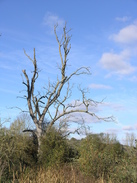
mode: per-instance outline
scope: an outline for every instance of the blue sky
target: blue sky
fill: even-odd
[[[58,35],[61,35],[62,28],[67,21],[67,29],[71,28],[72,37],[71,42],[72,47],[69,56],[69,62],[68,73],[81,66],[89,66],[93,75],[76,77],[72,80],[76,87],[79,83],[83,87],[89,87],[90,90],[89,97],[95,100],[100,101],[105,98],[104,104],[98,106],[97,114],[106,116],[113,115],[116,119],[117,123],[96,122],[95,120],[87,119],[87,125],[91,126],[91,130],[96,133],[102,132],[115,133],[121,138],[127,132],[136,134],[137,126],[137,0],[89,0],[83,1],[73,0],[67,1],[57,0],[59,1],[52,0],[48,1],[44,0],[35,1],[31,0],[25,0],[21,1],[15,0],[0,0],[0,31],[1,35],[0,40],[0,110],[0,116],[2,120],[8,117],[15,118],[20,112],[16,109],[8,109],[11,107],[17,106],[26,110],[26,102],[22,99],[16,98],[24,93],[19,93],[25,89],[22,83],[22,69],[26,69],[28,72],[32,70],[31,64],[24,54],[23,49],[33,57],[33,48],[36,47],[36,55],[39,69],[42,69],[37,85],[37,90],[41,90],[42,86],[47,83],[49,78],[54,82],[57,72],[57,63],[59,63],[58,47],[53,30],[55,24],[58,23]],[[80,96],[75,88],[72,100]]]

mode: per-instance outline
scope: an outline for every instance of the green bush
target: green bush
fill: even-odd
[[[0,178],[2,182],[6,182],[8,180],[12,180],[13,176],[14,173],[18,174],[21,173],[25,166],[26,167],[33,167],[36,163],[36,157],[37,151],[34,145],[33,146],[33,141],[31,137],[11,133],[11,131],[6,129],[1,129],[0,132]]]
[[[47,167],[49,166],[60,165],[64,163],[69,162],[71,158],[71,150],[68,145],[66,138],[65,138],[54,128],[53,128],[49,131],[51,132],[46,133],[41,139],[41,143],[40,152],[39,162],[42,166]]]
[[[122,158],[124,158],[124,152],[122,147],[119,142],[111,143],[111,141],[110,140],[109,144],[104,143],[104,139],[102,140],[99,135],[88,135],[82,142],[80,149],[80,155],[79,162],[81,170],[88,175],[89,175],[97,179],[100,177],[104,177],[107,181],[110,177],[113,178],[112,174],[113,175],[118,174],[117,169],[118,171],[117,166],[118,168],[122,161]]]

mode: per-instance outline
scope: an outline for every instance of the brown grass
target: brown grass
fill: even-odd
[[[28,171],[28,172],[24,169],[19,177],[15,172],[14,174],[12,183],[106,183],[103,179],[103,177],[97,180],[92,179],[92,178],[87,176],[83,174],[82,173],[82,172],[72,165],[66,165],[60,168],[49,168],[46,170],[41,168],[33,170]],[[112,183],[110,180],[109,183]]]

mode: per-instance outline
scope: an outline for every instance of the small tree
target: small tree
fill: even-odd
[[[58,37],[56,31],[57,26],[54,27],[54,31],[58,45],[59,49],[59,53],[61,61],[60,74],[60,79],[58,76],[56,83],[53,83],[49,82],[48,87],[45,88],[45,94],[41,95],[39,91],[37,95],[36,96],[34,92],[35,88],[35,83],[37,80],[39,76],[39,72],[36,59],[35,52],[35,48],[34,51],[34,56],[33,60],[29,55],[28,56],[24,50],[25,55],[30,59],[28,60],[32,61],[32,63],[34,68],[33,75],[31,79],[27,76],[26,70],[22,70],[23,73],[27,82],[23,81],[23,83],[26,87],[27,91],[27,95],[25,97],[27,100],[28,107],[30,115],[36,127],[36,129],[35,133],[37,137],[38,141],[38,147],[40,147],[41,141],[40,139],[43,134],[45,130],[43,127],[43,122],[45,117],[50,118],[48,127],[46,128],[46,133],[50,130],[54,123],[64,117],[77,112],[81,113],[85,113],[93,117],[93,116],[98,118],[100,120],[102,119],[106,121],[110,121],[112,119],[111,117],[105,118],[100,118],[96,116],[94,112],[91,112],[89,107],[94,105],[98,103],[96,102],[91,99],[87,99],[85,95],[85,90],[79,89],[82,94],[82,101],[76,100],[75,100],[74,104],[66,104],[67,99],[70,97],[71,93],[71,89],[69,83],[70,79],[74,76],[77,76],[85,74],[90,74],[90,71],[88,67],[81,67],[67,76],[66,72],[66,68],[68,63],[68,55],[70,51],[71,47],[70,43],[71,37],[68,33],[69,33],[66,28],[66,24],[63,29],[63,34],[61,39],[60,41]],[[65,95],[61,100],[61,92],[64,87],[68,87]],[[51,114],[51,107],[54,107],[55,110],[54,114],[55,115]],[[30,129],[27,129],[23,131],[25,132],[30,131],[34,134],[34,131]]]

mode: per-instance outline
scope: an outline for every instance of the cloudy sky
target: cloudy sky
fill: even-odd
[[[70,34],[72,35],[71,42],[71,51],[69,55],[69,64],[67,72],[70,73],[80,66],[90,66],[92,75],[88,76],[82,76],[73,78],[73,82],[75,86],[80,85],[84,88],[89,88],[88,97],[98,101],[104,99],[104,103],[93,110],[97,112],[97,115],[106,116],[112,115],[116,118],[116,122],[104,123],[106,122],[99,122],[91,118],[87,120],[87,125],[91,127],[92,132],[97,133],[102,132],[115,133],[121,138],[127,132],[136,134],[137,128],[137,0],[89,0],[83,1],[73,0],[67,1],[57,0],[38,0],[40,1],[26,0],[21,1],[15,0],[0,0],[0,83],[0,116],[2,120],[8,117],[14,118],[21,112],[15,108],[11,110],[10,108],[16,106],[26,110],[26,101],[17,97],[23,95],[24,86],[22,84],[22,69],[26,69],[28,72],[32,71],[32,65],[24,54],[23,48],[31,56],[33,56],[33,48],[36,47],[36,57],[38,62],[38,66],[41,71],[36,90],[41,90],[42,86],[46,84],[49,80],[54,81],[58,72],[57,66],[60,62],[58,51],[58,45],[53,31],[54,25],[58,24],[57,34],[61,37],[62,29],[66,21],[67,23],[67,28],[71,30]],[[71,100],[81,97],[79,92],[74,87],[74,91]]]

